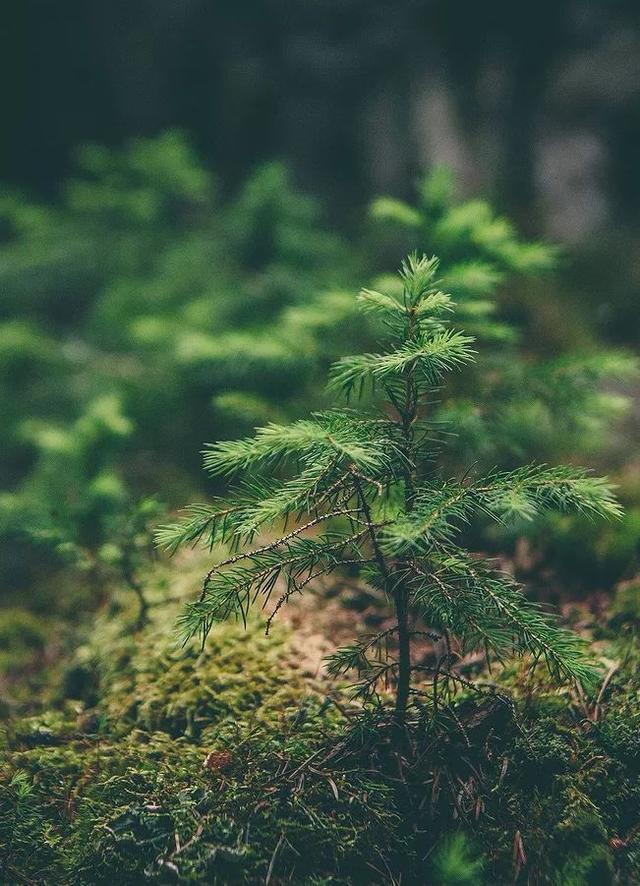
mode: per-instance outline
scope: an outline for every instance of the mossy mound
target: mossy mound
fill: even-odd
[[[309,678],[299,665],[294,638],[285,627],[266,639],[260,624],[219,626],[205,648],[176,649],[170,638],[182,588],[193,588],[193,572],[183,570],[179,580],[160,569],[149,583],[150,619],[144,630],[134,633],[135,602],[124,595],[98,617],[86,643],[77,650],[58,689],[58,704],[6,722],[0,771],[0,879],[6,883],[81,884],[116,883],[394,883],[504,883],[599,884],[640,881],[640,652],[635,639],[635,617],[623,595],[614,607],[610,625],[601,625],[598,649],[611,662],[598,701],[547,684],[543,671],[531,679],[522,667],[507,667],[497,680],[514,700],[515,713],[494,698],[460,697],[454,713],[446,712],[415,730],[401,766],[380,717],[354,721],[335,707],[322,680]],[[621,640],[616,620],[622,609],[626,623]]]
[[[264,882],[272,859],[288,874],[295,870],[296,882],[325,872],[328,877],[343,869],[350,877],[364,877],[372,845],[387,845],[396,824],[388,802],[388,789],[360,778],[356,803],[352,792],[336,796],[327,780],[316,776],[297,794],[286,780],[280,787],[278,775],[285,759],[289,767],[304,763],[314,743],[296,730],[288,735],[278,734],[278,741],[262,732],[219,743],[216,750],[205,755],[203,747],[183,737],[173,738],[164,733],[135,730],[117,741],[97,735],[46,735],[48,744],[31,747],[14,743],[9,763],[3,773],[2,805],[4,837],[10,841],[3,864],[5,882],[18,882],[22,876],[43,883],[138,883],[147,879],[157,882]]]
[[[205,882],[262,882],[276,864],[303,877],[347,871],[350,877],[365,877],[372,844],[385,845],[398,825],[387,787],[364,774],[351,778],[345,792],[330,775],[306,773],[304,763],[337,740],[342,728],[340,715],[316,684],[300,672],[286,627],[267,639],[262,624],[220,626],[204,649],[177,649],[171,638],[179,600],[167,601],[162,569],[147,588],[153,605],[145,629],[134,633],[135,601],[124,595],[96,618],[94,630],[66,668],[56,707],[9,720],[4,731],[0,777],[0,878],[4,882],[74,883]],[[194,587],[190,571],[181,585]]]
[[[55,617],[46,618],[20,606],[0,609],[0,719],[30,709],[38,704],[38,700],[52,700],[53,696],[49,691],[60,676],[56,671],[67,646],[69,629]]]

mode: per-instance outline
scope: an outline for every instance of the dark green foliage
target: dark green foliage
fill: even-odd
[[[551,515],[537,525],[532,535],[533,542],[545,552],[545,564],[553,568],[565,586],[583,588],[587,587],[606,588],[621,578],[630,578],[636,574],[640,565],[640,510],[631,504],[620,523],[597,527],[592,521],[571,519],[566,515]]]
[[[180,623],[186,640],[200,634],[203,644],[214,623],[234,616],[246,623],[251,607],[258,603],[268,614],[267,629],[284,604],[320,579],[346,568],[383,592],[394,617],[384,631],[337,650],[329,659],[329,672],[336,677],[356,672],[358,693],[365,702],[379,701],[379,692],[391,682],[396,686],[395,723],[404,726],[410,706],[422,712],[425,683],[429,687],[433,715],[461,689],[476,686],[456,669],[457,661],[482,648],[488,664],[514,653],[531,657],[532,668],[542,659],[555,679],[579,681],[587,689],[597,680],[598,672],[584,657],[580,638],[558,627],[537,605],[526,600],[511,577],[491,563],[470,555],[460,541],[461,530],[478,514],[497,520],[529,519],[548,509],[573,509],[591,517],[618,517],[621,512],[606,482],[574,467],[531,467],[479,477],[446,478],[433,466],[434,428],[425,409],[429,398],[448,372],[474,360],[473,339],[451,328],[446,319],[454,307],[451,298],[439,289],[438,260],[413,255],[401,267],[402,295],[364,290],[359,298],[367,308],[381,313],[389,334],[385,352],[341,358],[332,369],[330,387],[349,398],[371,389],[383,399],[377,412],[331,411],[286,426],[268,425],[250,439],[213,444],[205,454],[205,468],[215,475],[244,474],[242,484],[226,503],[192,508],[182,522],[159,530],[158,543],[173,552],[182,544],[229,545],[234,552],[207,572],[199,600],[189,605]],[[412,643],[427,635],[444,647],[432,664],[413,659]],[[281,537],[248,548],[261,529],[285,526]]]
[[[18,591],[72,558],[75,547],[94,554],[110,537],[112,524],[139,499],[159,491],[174,503],[193,488],[202,436],[220,438],[291,410],[291,399],[284,394],[312,371],[309,341],[271,326],[278,313],[309,298],[314,290],[341,282],[348,273],[350,259],[337,238],[323,229],[315,202],[295,192],[285,170],[277,164],[264,165],[230,198],[220,198],[214,181],[179,133],[168,133],[155,139],[136,141],[120,152],[91,146],[78,153],[78,171],[54,207],[33,205],[13,195],[0,203],[4,240],[0,249],[0,401],[3,417],[0,433],[0,534],[2,538],[2,585]]]

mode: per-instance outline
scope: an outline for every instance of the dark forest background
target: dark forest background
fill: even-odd
[[[1,178],[42,195],[51,195],[70,170],[75,147],[89,140],[116,147],[131,136],[152,135],[176,125],[190,132],[200,153],[230,188],[261,160],[276,157],[290,162],[304,187],[324,193],[341,216],[380,189],[406,194],[418,170],[443,161],[455,168],[465,188],[488,190],[527,225],[566,240],[581,241],[602,229],[637,227],[640,190],[637,143],[640,127],[640,7],[632,0],[542,0],[536,4],[430,0],[306,0],[251,0],[243,3],[207,0],[66,0],[23,0],[5,5],[1,56],[5,91]]]

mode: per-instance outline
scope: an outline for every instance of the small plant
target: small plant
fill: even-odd
[[[137,597],[138,611],[135,626],[137,630],[141,630],[147,622],[149,604],[144,593],[142,575],[144,568],[148,566],[153,550],[153,538],[150,527],[153,522],[158,520],[163,510],[161,503],[151,497],[129,504],[111,517],[108,525],[110,541],[100,547],[95,557],[96,565],[111,574],[112,581],[119,581]]]
[[[559,311],[558,281],[551,273],[560,265],[558,249],[548,244],[523,239],[510,219],[497,215],[489,203],[478,199],[458,201],[452,176],[446,169],[436,168],[418,182],[417,200],[410,204],[386,196],[374,200],[369,210],[371,223],[361,246],[371,287],[401,299],[403,283],[387,272],[389,257],[427,248],[440,256],[444,273],[439,285],[455,299],[457,322],[480,343],[478,359],[432,406],[429,415],[455,427],[456,435],[444,453],[448,472],[455,473],[473,461],[485,469],[495,465],[511,468],[534,459],[554,463],[583,458],[590,462],[596,454],[613,452],[622,443],[623,419],[633,405],[624,388],[638,375],[638,360],[632,354],[591,341],[583,314],[562,327],[550,321]],[[303,342],[307,367],[326,365],[354,349],[372,350],[379,339],[379,317],[357,317],[357,306],[351,291],[343,286],[320,289],[309,299],[296,299],[282,311],[270,334],[274,340],[288,339],[288,352],[299,352]],[[309,385],[303,396],[315,390]]]
[[[433,881],[441,886],[476,886],[481,883],[484,865],[483,858],[475,856],[464,834],[460,832],[453,834],[445,843],[438,848],[434,855],[432,867],[433,873]]]
[[[332,369],[330,389],[350,399],[373,389],[377,411],[329,410],[286,426],[272,424],[258,430],[253,438],[212,444],[205,453],[205,468],[214,475],[244,475],[229,501],[190,507],[181,522],[159,529],[158,542],[171,552],[188,543],[229,544],[233,552],[207,572],[199,599],[187,607],[180,624],[185,640],[199,634],[203,643],[215,622],[234,616],[244,619],[256,603],[268,612],[267,629],[283,605],[322,577],[346,569],[382,591],[394,616],[388,628],[337,650],[327,661],[332,675],[357,673],[357,691],[364,703],[379,699],[381,686],[395,687],[394,723],[403,729],[412,707],[447,705],[459,687],[482,689],[460,674],[455,662],[472,651],[483,649],[488,663],[515,654],[530,657],[532,669],[542,660],[555,680],[592,684],[598,669],[585,656],[581,638],[560,627],[535,604],[526,600],[513,578],[466,550],[461,532],[474,515],[501,520],[533,517],[543,510],[575,508],[595,517],[617,517],[621,512],[607,483],[578,468],[531,466],[475,478],[470,469],[463,477],[441,477],[433,461],[443,432],[429,420],[428,401],[447,373],[474,360],[473,339],[448,325],[454,302],[439,288],[437,258],[411,256],[402,264],[400,295],[363,289],[358,299],[363,310],[379,313],[389,333],[389,346],[382,352],[341,358]],[[428,637],[442,650],[432,663],[413,655],[415,642]],[[282,534],[251,547],[258,533],[276,525]]]
[[[558,280],[553,274],[567,259],[551,244],[522,239],[511,219],[498,215],[485,199],[459,200],[450,170],[436,167],[417,182],[416,200],[411,204],[389,197],[379,197],[370,205],[371,237],[377,256],[425,248],[425,244],[440,256],[446,273],[442,284],[455,300],[458,321],[483,344],[478,362],[431,413],[455,425],[458,437],[447,452],[448,464],[457,466],[477,459],[481,464],[511,467],[533,458],[558,462],[609,451],[616,444],[622,420],[633,404],[624,391],[624,383],[638,377],[638,360],[633,354],[585,340],[583,312],[560,326],[549,319],[558,316]]]

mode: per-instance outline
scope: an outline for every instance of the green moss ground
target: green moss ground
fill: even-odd
[[[169,639],[181,596],[193,588],[199,565],[177,564],[171,572],[159,567],[149,581],[150,621],[141,633],[132,632],[136,605],[124,594],[100,613],[72,656],[51,668],[39,711],[22,703],[19,691],[6,708],[0,767],[0,881],[10,884],[187,883],[513,883],[590,884],[635,883],[640,880],[640,652],[634,635],[640,622],[640,587],[621,589],[608,617],[593,632],[597,648],[608,664],[608,676],[598,704],[546,684],[542,673],[532,682],[518,666],[507,668],[498,680],[515,699],[516,723],[507,707],[491,699],[460,698],[455,719],[433,723],[414,739],[417,749],[401,778],[378,720],[353,726],[327,697],[328,686],[300,667],[299,644],[285,626],[266,639],[260,624],[219,626],[204,651],[176,649]],[[16,611],[2,616],[0,635],[24,638],[26,664],[42,654],[48,638]]]

